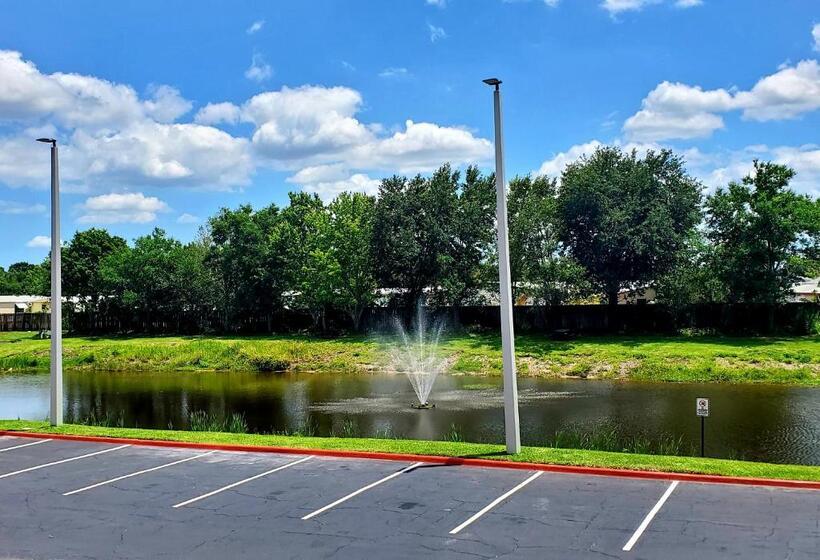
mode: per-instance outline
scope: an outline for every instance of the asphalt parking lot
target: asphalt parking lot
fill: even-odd
[[[0,436],[0,558],[304,558],[580,558],[689,559],[731,558],[800,560],[820,558],[820,491],[622,478],[545,472],[291,455],[165,448]]]

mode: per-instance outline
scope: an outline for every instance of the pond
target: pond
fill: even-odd
[[[177,373],[121,373],[65,372],[66,417],[81,420],[94,416],[130,427],[187,429],[190,411],[206,411],[220,418],[242,412],[251,432],[298,432],[316,435],[345,435],[426,439],[460,439],[478,442],[503,442],[503,404],[500,378],[463,375],[441,375],[436,381],[431,397],[435,410],[414,410],[408,405],[415,397],[406,378],[400,375],[308,374],[266,374],[239,372]],[[650,443],[672,438],[679,442],[682,454],[692,453],[699,446],[700,424],[695,414],[695,397],[711,398],[711,415],[706,424],[706,448],[708,456],[776,462],[820,465],[820,388],[778,385],[681,384],[523,378],[519,380],[522,443],[536,446],[550,441],[557,432],[581,433],[615,429],[620,434],[638,434]],[[48,413],[48,375],[5,375],[0,377],[0,418],[44,419]]]

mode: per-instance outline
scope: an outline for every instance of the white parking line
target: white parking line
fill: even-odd
[[[364,492],[422,465],[424,462],[417,462],[403,469],[351,493],[303,517],[302,520],[308,520]]]
[[[217,451],[211,451],[183,459],[139,471],[114,478],[64,493],[63,496],[68,496],[76,494],[102,486],[117,482],[126,479],[162,469],[183,463],[215,453]]]
[[[228,485],[200,496],[188,500],[174,505],[173,508],[180,508],[236,487],[246,483],[282,470],[311,459],[314,456],[308,456],[303,458],[278,467],[256,475]]]
[[[126,444],[117,447],[105,449],[103,450],[65,459],[27,468],[7,473],[0,475],[0,479],[41,469],[65,463],[119,450],[130,446],[130,444]]]
[[[679,481],[673,481],[655,505],[646,516],[632,536],[623,547],[622,551],[630,551],[653,519],[678,485]]]
[[[0,449],[0,453],[13,450],[27,447],[44,443],[52,441],[52,439],[40,439],[42,440],[37,440],[33,442],[23,444],[5,448]]]
[[[500,496],[479,511],[457,527],[450,531],[450,535],[455,535],[474,522],[493,508],[519,490],[537,478],[544,474],[544,471],[538,471],[522,482],[510,490]]]

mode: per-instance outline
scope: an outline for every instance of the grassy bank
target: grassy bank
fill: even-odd
[[[475,457],[503,461],[518,461],[548,464],[647,470],[665,472],[690,473],[816,481],[820,481],[820,467],[776,464],[714,459],[636,454],[554,448],[524,447],[519,455],[507,456],[502,445],[455,442],[330,437],[326,438],[313,437],[158,430],[69,425],[53,428],[44,422],[0,420],[0,430],[24,430],[37,432],[205,443],[251,445],[284,446],[307,450],[316,449],[346,450],[374,452],[424,454],[451,457]]]
[[[757,382],[820,385],[820,336],[784,338],[684,337],[636,336],[584,337],[566,341],[555,341],[539,335],[518,335],[516,339],[519,375],[664,381]],[[257,337],[65,337],[64,342],[64,366],[72,369],[106,371],[150,370],[165,371],[231,370],[319,372],[323,371],[366,372],[388,371],[390,367],[387,357],[389,340],[366,337],[346,337],[324,339],[293,335]],[[462,334],[447,337],[441,342],[441,352],[450,358],[454,373],[498,375],[501,370],[500,337],[483,334]],[[42,371],[49,367],[49,340],[39,340],[33,333],[0,333],[0,372]]]

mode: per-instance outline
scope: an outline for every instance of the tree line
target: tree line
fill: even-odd
[[[494,178],[471,166],[462,173],[445,164],[430,176],[393,176],[382,180],[377,197],[345,192],[326,204],[316,194],[290,193],[288,206],[223,208],[202,227],[196,241],[182,243],[158,229],[129,243],[99,227],[77,232],[62,250],[63,295],[76,298],[91,324],[138,316],[142,325],[219,324],[226,330],[240,330],[263,317],[268,331],[275,330],[274,318],[283,308],[308,311],[316,328],[325,329],[329,310],[344,311],[358,330],[364,309],[374,304],[411,305],[423,298],[429,304],[455,307],[483,301],[498,290]],[[604,146],[566,167],[559,179],[545,176],[515,177],[509,184],[508,205],[511,272],[515,296],[544,306],[602,300],[614,305],[621,289],[655,287],[660,302],[675,305],[709,302],[779,303],[784,300],[797,277],[820,275],[820,201],[789,189],[795,171],[783,165],[756,161],[751,175],[703,197],[703,185],[687,173],[682,158],[668,150],[650,151],[644,155]],[[42,264],[17,263],[0,272],[0,294],[48,294],[48,259]]]

